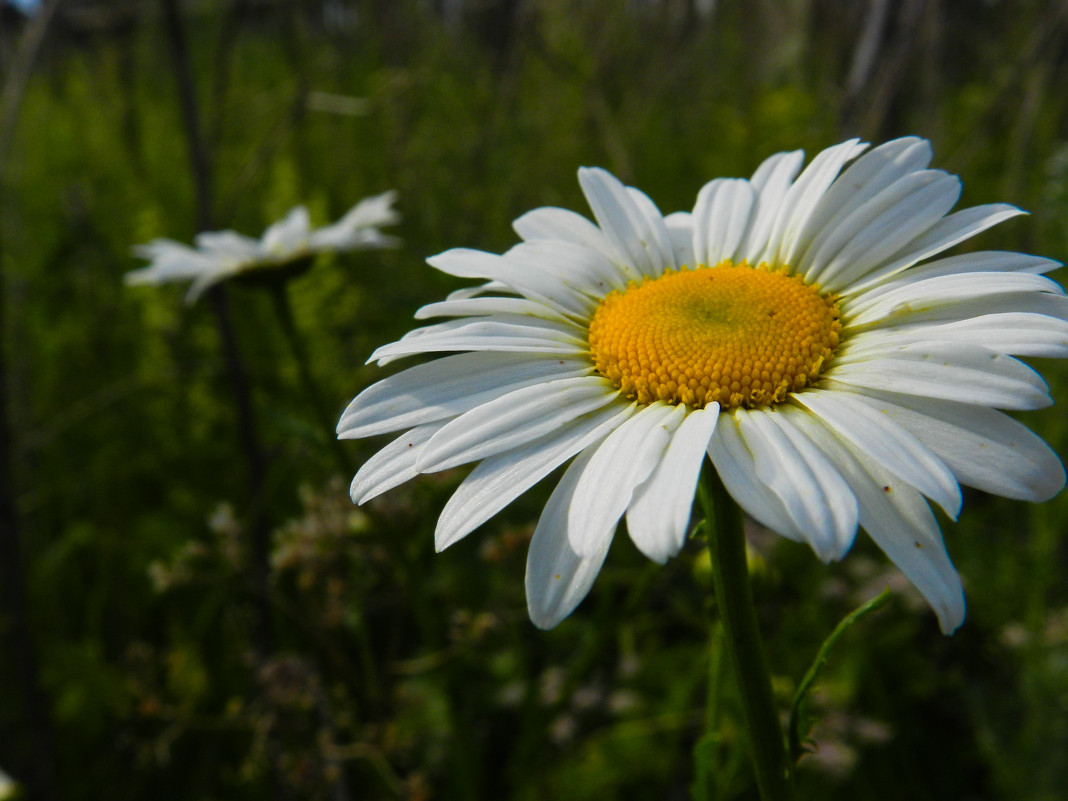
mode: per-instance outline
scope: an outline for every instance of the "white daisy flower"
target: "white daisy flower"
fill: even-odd
[[[267,269],[275,275],[286,268],[297,274],[307,268],[316,255],[325,252],[383,248],[397,245],[397,240],[380,232],[378,227],[397,223],[399,216],[392,206],[397,193],[391,191],[359,201],[337,223],[312,231],[307,209],[302,206],[295,207],[280,220],[270,226],[259,240],[229,230],[197,234],[194,248],[169,239],[160,238],[133,248],[134,255],[152,262],[148,266],[125,274],[125,282],[130,285],[157,284],[174,281],[191,280],[192,284],[186,296],[186,302],[191,305],[208,289],[218,283],[236,277],[262,276]]]
[[[1015,499],[1043,501],[1066,483],[1060,460],[1041,439],[1000,410],[1038,409],[1052,403],[1042,377],[1013,356],[1068,356],[1068,303],[1059,285],[1041,275],[1059,263],[1020,253],[986,251],[933,259],[948,248],[1022,211],[999,203],[950,212],[960,194],[959,178],[927,167],[933,155],[926,140],[904,137],[873,149],[854,139],[821,152],[802,172],[803,152],[775,154],[748,179],[716,179],[701,188],[693,212],[663,216],[647,196],[600,169],[581,169],[578,177],[597,223],[567,210],[541,207],[513,224],[523,242],[502,255],[458,248],[429,259],[430,265],[451,275],[488,281],[418,310],[416,318],[455,318],[417,329],[371,355],[380,364],[416,354],[459,352],[403,371],[367,388],[348,406],[337,428],[342,439],[403,432],[361,467],[350,489],[359,504],[420,474],[479,461],[446,505],[435,529],[439,551],[464,537],[561,464],[572,460],[545,507],[530,544],[526,580],[529,614],[538,627],[554,627],[587,595],[622,517],[637,548],[659,563],[678,553],[686,538],[699,471],[707,454],[729,492],[751,517],[789,539],[808,543],[824,562],[843,557],[861,526],[925,596],[948,634],[964,620],[963,592],[928,500],[954,519],[961,508],[961,484]]]

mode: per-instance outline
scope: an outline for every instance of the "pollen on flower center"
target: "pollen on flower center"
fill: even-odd
[[[658,278],[631,283],[624,291],[608,294],[597,309],[589,327],[590,352],[598,372],[614,383],[627,396],[645,404],[659,400],[700,408],[717,401],[725,408],[766,406],[782,402],[790,391],[797,391],[812,383],[838,345],[841,326],[835,297],[822,296],[818,287],[781,271],[725,261],[715,266],[671,270]]]

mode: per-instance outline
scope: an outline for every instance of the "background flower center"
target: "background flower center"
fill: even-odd
[[[597,310],[589,326],[590,352],[597,370],[630,397],[644,403],[662,400],[698,408],[715,401],[726,407],[753,407],[781,403],[790,391],[798,391],[814,381],[838,344],[841,326],[835,297],[822,297],[817,286],[780,271],[725,261],[716,266],[671,270],[658,278],[630,284],[626,290],[607,295]]]

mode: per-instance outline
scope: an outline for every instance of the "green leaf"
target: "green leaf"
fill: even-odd
[[[794,696],[788,726],[789,749],[791,759],[796,763],[806,751],[803,742],[811,728],[811,722],[803,723],[804,706],[807,699],[829,658],[830,651],[840,638],[856,623],[862,618],[888,603],[891,597],[891,592],[888,587],[876,597],[866,602],[845,617],[822,644],[812,664],[804,676]]]

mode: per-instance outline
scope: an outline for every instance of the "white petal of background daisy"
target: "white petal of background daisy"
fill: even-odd
[[[765,161],[750,179],[714,179],[699,191],[693,211],[663,216],[649,198],[600,169],[580,169],[579,179],[595,221],[555,207],[533,210],[514,223],[522,242],[503,256],[459,248],[429,259],[430,265],[449,274],[485,282],[420,310],[418,318],[453,317],[415,330],[371,355],[380,364],[413,355],[455,353],[399,372],[357,395],[337,426],[341,439],[401,433],[355,475],[351,497],[360,503],[420,474],[478,461],[440,515],[436,538],[439,550],[461,539],[538,481],[570,461],[535,528],[525,584],[531,619],[550,628],[567,616],[589,591],[622,518],[637,548],[662,563],[684,546],[700,470],[708,458],[731,496],[751,517],[788,538],[807,543],[824,562],[842,558],[861,527],[924,594],[948,634],[964,620],[964,596],[929,502],[955,519],[961,508],[961,485],[1037,503],[1058,493],[1066,481],[1060,461],[1043,441],[999,410],[1039,409],[1052,403],[1044,380],[1016,356],[1068,356],[1068,301],[1059,285],[1042,276],[1059,263],[1025,254],[988,251],[943,257],[944,250],[1022,211],[1000,204],[951,211],[960,196],[959,178],[930,168],[930,143],[910,136],[875,148],[854,140],[823,150],[804,170],[801,152],[781,153]]]
[[[260,271],[277,270],[309,261],[319,253],[383,248],[397,245],[397,240],[382,233],[378,228],[398,222],[399,216],[392,206],[396,195],[390,191],[360,201],[336,223],[317,230],[312,230],[307,209],[300,205],[267,229],[259,240],[232,231],[202,232],[196,236],[194,248],[164,238],[133,248],[134,255],[151,262],[146,267],[127,273],[124,280],[129,285],[152,284],[188,280],[192,282],[185,301],[191,305],[208,289],[218,283],[235,277],[252,275]]]

